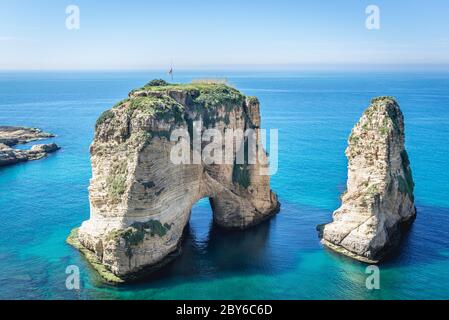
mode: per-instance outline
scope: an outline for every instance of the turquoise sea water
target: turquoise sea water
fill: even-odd
[[[89,210],[87,189],[90,177],[89,146],[93,136],[94,123],[99,114],[127,95],[128,91],[154,78],[165,77],[164,73],[0,73],[0,125],[22,125],[39,127],[59,136],[53,140],[63,148],[46,159],[0,169],[0,298],[24,299],[274,299],[448,299],[449,293],[449,74],[445,73],[257,73],[231,72],[177,73],[174,81],[185,82],[195,78],[225,77],[245,94],[259,96],[264,128],[279,128],[279,171],[272,179],[272,188],[278,193],[282,206],[281,212],[271,220],[244,232],[225,232],[211,225],[211,212],[207,201],[201,201],[195,206],[181,257],[142,283],[116,287],[103,284],[78,252],[64,242],[71,229],[89,217]],[[381,266],[381,290],[368,291],[365,286],[365,266],[322,248],[315,230],[315,225],[330,221],[332,211],[339,207],[339,194],[345,189],[346,171],[345,147],[348,135],[371,98],[379,95],[392,95],[397,97],[406,118],[407,144],[415,180],[418,217],[402,244],[401,252]],[[81,291],[71,291],[65,287],[67,265],[78,265],[81,272]]]

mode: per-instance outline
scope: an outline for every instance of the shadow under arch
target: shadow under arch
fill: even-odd
[[[270,265],[270,255],[268,251],[268,243],[271,223],[275,216],[245,230],[231,230],[221,227],[214,223],[212,209],[207,198],[203,198],[193,206],[189,221],[184,230],[180,255],[162,268],[138,280],[133,284],[163,286],[162,281],[178,277],[197,278],[206,279],[233,272],[252,273],[263,273],[270,269],[266,264]]]

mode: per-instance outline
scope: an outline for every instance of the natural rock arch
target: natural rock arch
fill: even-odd
[[[191,130],[193,121],[202,120],[205,127],[215,127],[222,131],[226,129],[237,129],[260,128],[259,101],[255,98],[247,98],[235,89],[220,83],[200,83],[184,85],[171,85],[158,81],[131,92],[129,97],[101,115],[97,122],[94,141],[91,146],[92,176],[89,191],[91,214],[90,219],[84,222],[79,229],[72,232],[69,242],[79,248],[95,264],[102,275],[112,281],[120,282],[136,276],[150,268],[155,268],[167,262],[178,252],[184,228],[189,220],[192,206],[203,197],[210,198],[215,224],[229,228],[245,228],[255,224],[278,212],[279,204],[276,196],[270,189],[269,175],[261,174],[261,164],[174,164],[170,159],[170,151],[176,143],[169,140],[170,133],[177,128],[185,128]],[[256,150],[262,150],[262,146],[257,143]]]

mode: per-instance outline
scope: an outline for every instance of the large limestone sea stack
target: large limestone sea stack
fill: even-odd
[[[404,120],[403,115],[396,101],[390,97],[380,97],[373,100],[371,104],[352,131],[346,153],[349,161],[348,172],[347,190],[342,196],[342,206],[333,213],[333,222],[326,225],[321,228],[322,243],[328,247],[353,258],[368,263],[375,263],[381,260],[398,244],[403,228],[415,219],[416,212],[414,201],[414,184],[408,156],[404,146]]]
[[[270,189],[269,175],[260,174],[260,164],[174,164],[170,158],[171,149],[176,143],[169,140],[172,130],[183,128],[192,133],[192,122],[202,120],[204,129],[213,127],[223,131],[227,129],[257,129],[260,125],[259,101],[255,98],[248,98],[235,89],[222,83],[204,82],[181,85],[170,85],[162,81],[153,81],[144,87],[130,92],[129,97],[101,115],[97,122],[94,141],[91,146],[92,177],[89,189],[91,213],[90,219],[82,223],[81,228],[73,230],[68,242],[80,249],[108,281],[119,282],[130,280],[161,266],[172,259],[178,252],[184,229],[189,220],[192,206],[203,197],[209,198],[215,223],[224,227],[241,229],[254,225],[279,211],[279,204],[276,196]]]

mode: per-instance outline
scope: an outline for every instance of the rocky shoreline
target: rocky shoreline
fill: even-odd
[[[55,137],[55,134],[48,133],[36,128],[9,126],[0,126],[0,167],[11,165],[23,162],[42,159],[50,153],[54,152],[60,149],[60,147],[54,143],[46,144],[37,144],[26,150],[13,148],[14,146],[31,142]]]

